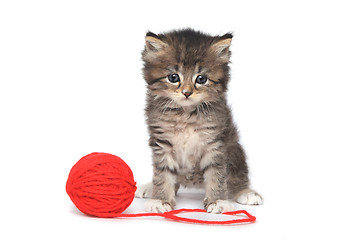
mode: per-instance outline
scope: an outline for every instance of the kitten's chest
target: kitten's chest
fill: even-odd
[[[188,170],[192,170],[198,165],[200,161],[202,156],[206,150],[206,146],[207,138],[205,133],[200,130],[198,126],[189,124],[178,124],[169,132],[169,139],[173,146],[173,150],[174,160],[178,163],[181,171],[187,172]]]

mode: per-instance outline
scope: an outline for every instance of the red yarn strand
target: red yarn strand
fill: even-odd
[[[206,213],[206,210],[202,209],[179,209],[177,210],[173,210],[168,212],[160,213],[150,213],[128,214],[120,214],[116,217],[124,218],[135,217],[142,217],[159,216],[176,221],[178,221],[188,223],[204,224],[213,225],[222,225],[239,224],[250,223],[255,222],[256,218],[257,217],[253,216],[246,211],[244,210],[240,210],[222,213],[224,215],[234,216],[238,216],[242,214],[246,216],[246,218],[243,218],[227,220],[220,221],[216,220],[202,220],[183,217],[178,216],[177,214],[184,213],[193,212]]]

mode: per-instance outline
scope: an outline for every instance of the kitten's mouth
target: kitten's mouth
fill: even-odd
[[[179,105],[184,106],[190,106],[195,104],[195,101],[192,100],[194,99],[192,99],[188,97],[189,98],[184,97],[177,101]]]

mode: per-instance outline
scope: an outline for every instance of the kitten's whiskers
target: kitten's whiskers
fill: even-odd
[[[172,108],[170,108],[170,105],[174,103],[174,100],[169,98],[169,100],[167,100],[166,104],[164,104],[162,112],[162,116],[161,114],[160,119],[163,119],[163,117],[166,113],[167,111],[171,111]]]

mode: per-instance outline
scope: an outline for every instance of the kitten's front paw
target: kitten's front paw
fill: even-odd
[[[263,203],[263,199],[262,199],[261,195],[254,191],[249,189],[250,190],[245,190],[242,192],[241,192],[239,196],[236,200],[239,203],[245,205],[260,205]]]
[[[135,197],[140,198],[150,198],[152,195],[152,183],[147,183],[149,184],[145,184],[138,186],[138,187],[135,193]]]
[[[162,213],[167,212],[172,210],[172,208],[169,203],[164,203],[162,202],[164,201],[160,200],[150,199],[152,200],[148,200],[145,205],[145,211],[149,212]]]
[[[213,213],[217,214],[234,210],[234,206],[230,201],[224,200],[218,200],[214,203],[212,203],[208,205],[207,210],[208,213]]]

